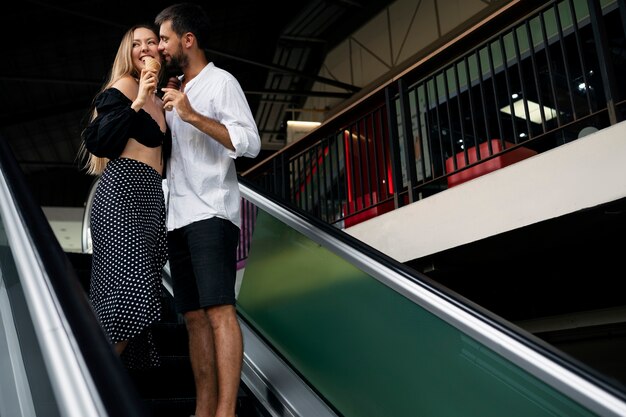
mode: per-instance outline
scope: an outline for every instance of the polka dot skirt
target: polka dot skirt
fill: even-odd
[[[90,290],[90,300],[101,323],[112,343],[128,340],[128,344],[121,357],[128,368],[146,368],[160,365],[149,327],[160,319],[161,270],[167,261],[165,211],[161,174],[146,164],[129,158],[119,158],[109,162],[99,182],[94,199],[91,214],[91,228],[93,248]]]

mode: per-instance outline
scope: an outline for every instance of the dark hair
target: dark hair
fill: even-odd
[[[155,19],[155,24],[160,26],[166,21],[171,21],[172,30],[180,37],[185,33],[189,32],[193,33],[197,40],[198,47],[206,50],[209,37],[210,19],[202,6],[192,3],[179,3],[167,7],[158,14]]]

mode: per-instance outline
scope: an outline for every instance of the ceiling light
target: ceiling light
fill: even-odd
[[[541,112],[541,107],[533,101],[521,99],[514,102],[513,105],[515,116],[526,120],[526,113],[524,103],[526,101],[528,108],[528,117],[531,122],[540,124],[542,123]],[[557,116],[556,110],[546,106],[543,106],[543,113],[546,121],[553,119]],[[499,110],[507,114],[511,114],[511,105],[506,105]]]
[[[300,139],[316,128],[322,123],[319,122],[307,121],[291,120],[287,120],[287,143],[291,143]]]
[[[320,122],[304,121],[292,120],[288,120],[287,123],[288,126],[306,128],[312,128],[310,129],[317,127],[321,124]]]

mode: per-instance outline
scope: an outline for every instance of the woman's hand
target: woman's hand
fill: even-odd
[[[155,71],[147,70],[145,68],[141,70],[141,75],[140,75],[138,92],[136,102],[139,101],[143,107],[143,105],[156,91],[157,87],[158,79],[157,75]]]
[[[141,77],[139,77],[139,91],[137,94],[137,98],[141,97],[145,100],[149,99],[150,95],[156,93],[158,79],[156,71],[151,71],[144,68],[141,71]]]

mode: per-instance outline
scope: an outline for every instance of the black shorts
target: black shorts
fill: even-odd
[[[239,228],[231,222],[221,218],[214,217],[209,219],[198,221],[178,229],[168,232],[168,243],[170,270],[172,275],[176,312],[181,313],[217,305],[235,304],[236,258],[239,235]]]

